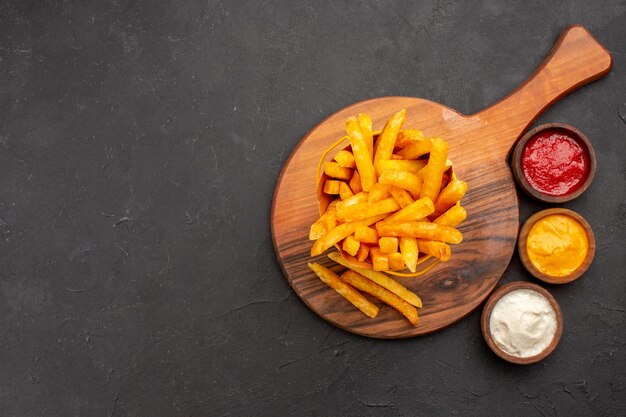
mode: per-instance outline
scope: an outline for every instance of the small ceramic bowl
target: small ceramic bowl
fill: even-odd
[[[522,136],[515,147],[512,157],[511,164],[513,173],[516,180],[523,191],[532,197],[542,202],[558,204],[573,200],[587,190],[593,180],[596,169],[596,157],[592,145],[584,134],[579,130],[570,125],[559,123],[549,123],[535,127]],[[522,164],[522,154],[525,147],[528,142],[539,133],[548,130],[562,131],[575,140],[586,152],[589,157],[589,169],[587,178],[581,186],[571,193],[565,195],[553,196],[542,193],[533,187],[528,181],[523,173]]]
[[[552,353],[558,344],[563,332],[563,316],[559,305],[552,295],[545,289],[533,283],[521,281],[516,281],[505,285],[499,288],[488,298],[483,309],[481,319],[481,328],[484,339],[493,352],[502,359],[511,363],[524,365],[538,362],[542,360]],[[492,336],[490,329],[490,320],[493,309],[499,300],[505,295],[513,291],[521,289],[526,289],[538,292],[547,299],[555,312],[556,320],[556,329],[555,334],[551,342],[543,351],[536,355],[528,357],[519,357],[511,355],[498,346]]]
[[[556,208],[552,209],[548,209],[538,212],[529,218],[524,224],[519,234],[518,241],[518,253],[524,267],[536,278],[550,284],[562,284],[569,283],[577,279],[584,274],[589,267],[593,260],[595,252],[595,237],[593,231],[587,221],[580,215],[574,211],[562,208]],[[547,216],[556,214],[560,214],[569,216],[580,223],[586,232],[589,244],[587,256],[580,266],[574,271],[568,275],[560,277],[556,277],[545,274],[535,267],[529,258],[527,251],[527,241],[528,235],[533,225],[539,220]]]

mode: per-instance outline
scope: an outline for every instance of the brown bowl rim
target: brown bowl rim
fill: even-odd
[[[518,239],[518,254],[522,263],[528,272],[536,278],[544,282],[551,284],[566,284],[578,279],[586,272],[594,259],[596,246],[595,237],[593,230],[587,221],[579,214],[571,210],[563,208],[552,208],[539,211],[526,220],[520,231]],[[562,277],[555,277],[547,275],[543,273],[533,265],[528,256],[526,244],[529,231],[538,220],[553,214],[560,214],[570,216],[581,224],[587,234],[589,246],[587,256],[581,265],[574,271],[570,274]]]
[[[547,123],[535,127],[524,134],[515,146],[512,158],[512,170],[516,181],[525,193],[537,200],[548,203],[557,204],[568,202],[578,197],[588,189],[594,178],[596,170],[596,156],[592,145],[586,136],[578,129],[570,125],[562,123]],[[567,131],[580,139],[579,142],[585,146],[590,159],[590,165],[589,174],[586,180],[579,189],[570,194],[562,196],[552,196],[541,193],[530,185],[523,174],[521,164],[521,158],[522,152],[527,142],[538,133],[548,129],[559,129]]]
[[[526,365],[538,362],[544,359],[554,351],[562,336],[563,330],[563,316],[559,304],[549,291],[539,285],[525,281],[514,281],[498,288],[492,294],[487,300],[483,309],[481,317],[481,328],[484,339],[493,352],[502,359],[511,363],[522,365]],[[507,353],[497,345],[492,336],[490,330],[490,318],[493,309],[497,302],[505,295],[517,289],[526,289],[533,290],[541,294],[547,298],[555,312],[556,318],[556,329],[555,334],[551,342],[543,351],[536,355],[529,357],[517,357]]]

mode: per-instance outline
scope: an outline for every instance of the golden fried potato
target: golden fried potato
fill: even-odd
[[[351,151],[344,150],[340,150],[333,158],[337,163],[341,167],[354,169],[356,166],[354,156]]]
[[[353,237],[352,235],[348,235],[343,241],[342,247],[344,251],[351,255],[352,256],[356,256],[360,246],[360,242]]]
[[[344,200],[353,196],[354,196],[354,194],[348,184],[344,182],[343,181],[340,185],[339,194],[341,200]]]
[[[412,221],[418,221],[432,214],[434,210],[434,205],[430,198],[426,197],[421,199],[417,200],[388,217],[385,221],[391,222]]]
[[[374,153],[373,148],[373,137],[372,128],[373,124],[370,116],[366,114],[359,114],[358,119],[358,123],[365,142],[367,146],[369,154],[373,157]]]
[[[438,217],[441,215],[458,202],[466,193],[468,186],[466,182],[458,180],[452,180],[440,193],[435,204],[435,210],[431,217]]]
[[[379,248],[380,246],[380,251],[385,254],[390,254],[398,251],[398,239],[395,237],[381,237],[378,242]]]
[[[432,222],[435,223],[446,226],[455,227],[463,221],[467,217],[467,213],[464,207],[459,205],[455,205],[438,217]]]
[[[382,160],[386,160],[390,159],[394,149],[397,136],[406,118],[406,109],[402,109],[391,117],[383,129],[377,142],[374,160],[374,165],[378,173],[381,173],[378,163]]]
[[[375,182],[376,184],[376,176],[372,157],[359,126],[357,119],[353,117],[347,118],[346,128],[350,141],[357,168],[361,181],[361,186],[364,191],[368,191]]]
[[[363,191],[362,189],[360,177],[358,171],[355,170],[351,179],[349,183],[349,185],[355,195]]]
[[[402,208],[406,207],[414,202],[414,200],[408,191],[396,186],[391,186],[391,189],[390,189],[392,196],[400,206]]]
[[[426,165],[428,161],[422,160],[406,160],[402,159],[398,160],[391,159],[389,160],[383,160],[379,161],[379,168],[381,173],[388,170],[399,171],[407,171],[416,174],[422,170]]]
[[[375,225],[379,236],[414,237],[420,239],[432,240],[457,244],[462,242],[462,234],[458,230],[448,226],[443,226],[435,223],[421,222],[380,222]]]
[[[419,255],[419,251],[418,244],[416,239],[412,237],[400,237],[399,240],[400,251],[403,260],[407,268],[412,272],[416,272],[417,263]]]
[[[338,252],[333,252],[328,255],[329,258],[343,266],[356,272],[364,276],[390,291],[410,304],[419,308],[422,308],[422,301],[417,295],[384,273],[368,269],[355,266],[346,261]]]
[[[383,184],[388,184],[402,188],[410,192],[414,198],[419,198],[422,186],[422,180],[414,174],[408,171],[400,171],[389,170],[381,172],[378,181]]]
[[[429,197],[432,201],[436,201],[440,190],[448,153],[448,143],[439,138],[434,138],[433,141],[428,164],[425,168],[423,182],[420,194],[420,198]]]
[[[353,174],[353,169],[341,167],[338,163],[333,161],[330,161],[325,163],[324,169],[324,173],[329,177],[333,178],[347,181],[351,179]]]
[[[355,238],[363,243],[374,244],[378,244],[378,235],[375,229],[366,226],[362,226],[355,230]]]
[[[417,240],[420,252],[430,255],[444,262],[448,261],[451,256],[451,251],[450,246],[445,243],[436,241],[426,240]]]
[[[339,194],[340,190],[340,185],[343,181],[331,180],[325,180],[323,188],[323,192],[330,195],[334,195]]]
[[[390,197],[370,205],[369,203],[361,203],[351,206],[338,208],[336,214],[337,220],[346,222],[362,220],[371,217],[392,212],[399,210],[399,206],[393,198]]]
[[[334,273],[326,268],[316,263],[309,263],[308,266],[324,283],[330,287],[365,314],[369,317],[373,318],[377,316],[379,310],[377,306],[372,303],[366,298]]]
[[[315,241],[311,249],[311,256],[316,256],[320,254],[348,236],[354,233],[356,229],[362,226],[368,226],[377,222],[385,218],[385,215],[379,215],[360,221],[344,223],[336,227],[320,238]]]
[[[352,270],[348,270],[342,274],[341,278],[356,288],[373,296],[384,302],[400,312],[403,315],[415,326],[418,324],[418,314],[416,308],[411,305],[396,295],[360,274]]]

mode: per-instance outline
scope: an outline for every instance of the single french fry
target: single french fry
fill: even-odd
[[[331,271],[324,267],[316,263],[309,263],[308,266],[323,282],[334,290],[366,315],[369,317],[373,318],[377,316],[379,310],[377,306],[372,303],[360,293]]]
[[[435,210],[431,217],[438,217],[444,213],[458,202],[466,193],[468,186],[466,182],[458,180],[453,180],[440,192],[435,205]]]
[[[381,173],[388,170],[403,171],[407,171],[416,174],[427,165],[427,161],[423,160],[403,160],[405,159],[398,160],[390,159],[388,160],[383,160],[379,161],[379,168]]]
[[[353,170],[349,168],[340,167],[338,163],[333,161],[325,162],[324,169],[324,173],[329,177],[333,178],[347,181],[351,179],[353,174]]]
[[[400,237],[399,240],[400,251],[403,260],[407,268],[412,272],[416,272],[416,268],[419,254],[418,244],[416,239],[411,237]]]
[[[362,189],[361,182],[359,174],[357,170],[354,170],[354,172],[352,178],[349,183],[349,185],[355,195],[363,191]]]
[[[387,271],[389,268],[388,259],[387,255],[382,253],[378,247],[371,247],[370,250],[370,256],[372,263],[372,267],[374,271]]]
[[[461,243],[462,239],[462,235],[460,231],[448,226],[443,226],[435,223],[421,222],[380,222],[375,225],[379,236],[414,237],[419,239],[432,240],[456,244]]]
[[[427,240],[423,240],[419,239],[417,241],[420,252],[430,255],[444,262],[448,261],[451,256],[451,251],[450,246],[445,243],[436,241]]]
[[[401,254],[402,253],[396,252],[394,252],[387,255],[388,257],[388,261],[390,270],[401,270],[405,269],[405,263]]]
[[[391,186],[391,189],[390,189],[392,196],[400,206],[402,208],[406,207],[414,202],[414,200],[408,191],[396,186]]]
[[[351,264],[342,257],[340,253],[336,252],[328,254],[329,258],[343,266],[356,272],[364,276],[390,291],[410,304],[419,308],[422,308],[422,301],[417,295],[390,277],[383,273],[369,269],[358,267]]]
[[[418,324],[418,314],[416,308],[411,305],[396,295],[360,274],[352,270],[348,270],[342,274],[341,278],[354,287],[375,297],[389,305],[400,312],[403,315],[415,326]]]
[[[386,217],[383,215],[379,215],[360,221],[344,223],[334,228],[322,237],[315,241],[311,249],[311,256],[315,256],[319,255],[337,243],[355,232],[355,230],[361,226],[368,226]]]
[[[358,261],[360,262],[364,262],[367,258],[369,254],[369,247],[361,242],[359,249],[356,256]]]
[[[390,197],[370,205],[367,203],[361,203],[351,206],[338,208],[336,214],[337,220],[345,222],[362,220],[368,218],[379,215],[394,212],[401,208],[392,197]]]
[[[378,161],[391,159],[398,133],[405,121],[406,117],[406,109],[402,109],[390,118],[383,129],[377,142],[377,146],[374,158],[374,165],[378,173],[381,172],[378,166]]]
[[[427,139],[416,141],[408,145],[399,151],[398,154],[402,156],[405,159],[413,160],[418,158],[430,152],[433,145],[431,141]]]
[[[369,153],[373,158],[374,153],[373,152],[373,141],[372,126],[373,124],[370,116],[366,114],[359,114],[358,119],[358,123],[365,142],[367,146]]]
[[[429,161],[425,169],[422,187],[420,194],[420,198],[429,197],[432,201],[436,201],[441,188],[442,179],[447,159],[448,149],[448,143],[439,138],[434,138],[433,141]]]
[[[354,194],[348,184],[344,182],[340,183],[339,195],[342,201],[350,197],[354,196]]]
[[[316,240],[320,238],[325,235],[328,231],[332,230],[336,225],[336,219],[335,215],[336,211],[336,204],[328,208],[324,214],[315,222],[311,226],[309,236],[309,240]]]
[[[411,204],[403,208],[387,218],[385,221],[391,222],[414,221],[418,221],[432,214],[434,210],[434,203],[427,197],[415,201]]]
[[[359,241],[363,243],[374,244],[378,244],[378,235],[375,229],[366,226],[362,226],[355,230],[355,238]]]
[[[323,188],[323,192],[327,194],[334,195],[339,194],[341,181],[335,180],[325,180]]]
[[[368,201],[369,194],[366,192],[361,192],[359,193],[354,195],[343,200],[342,200],[336,204],[336,209],[344,208]]]
[[[344,251],[351,255],[352,256],[356,256],[360,246],[360,242],[353,237],[352,235],[348,235],[343,241],[342,247]]]
[[[381,252],[385,254],[390,254],[398,251],[398,238],[394,237],[381,237],[378,242],[380,249]]]
[[[361,186],[364,191],[368,191],[375,182],[376,184],[376,176],[370,152],[360,129],[358,121],[355,117],[349,117],[346,122],[346,128],[350,141],[357,168],[361,181]]]
[[[350,270],[342,273],[342,279],[348,282],[356,288],[373,296],[384,302],[400,312],[403,315],[415,326],[418,324],[418,313],[415,307],[411,305],[404,300],[383,287],[369,280],[362,275],[354,271]]]
[[[354,156],[351,151],[344,150],[340,150],[333,158],[337,163],[341,167],[354,169],[356,166]]]
[[[399,187],[405,189],[411,193],[414,198],[419,198],[422,186],[422,180],[413,173],[406,171],[400,171],[388,170],[382,172],[379,177],[379,182],[383,184],[387,184]]]
[[[435,223],[446,226],[455,227],[463,221],[467,216],[466,209],[459,205],[455,205],[438,217],[432,222]]]
[[[424,136],[422,132],[418,130],[411,129],[407,129],[399,132],[398,137],[396,141],[396,148],[403,148],[417,141],[423,140]]]
[[[368,202],[370,205],[389,197],[391,194],[391,186],[387,184],[375,183],[371,188],[369,192]]]

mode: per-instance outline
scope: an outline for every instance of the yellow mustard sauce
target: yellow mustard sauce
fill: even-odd
[[[583,226],[576,220],[570,216],[559,214],[555,214],[544,217],[535,223],[528,234],[526,245],[528,257],[533,265],[544,274],[554,277],[564,277],[572,273],[585,261],[589,248],[589,242],[587,234]]]

